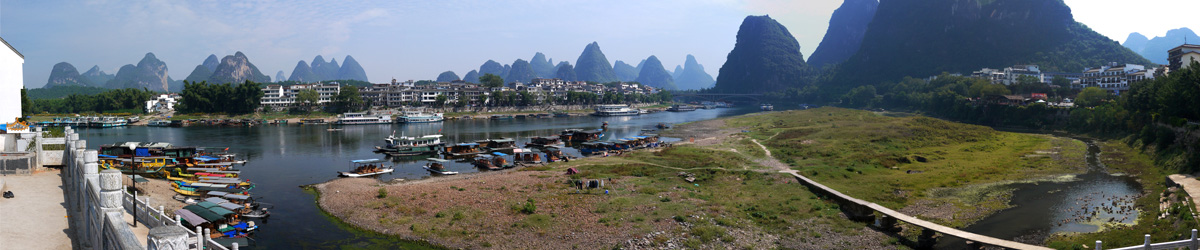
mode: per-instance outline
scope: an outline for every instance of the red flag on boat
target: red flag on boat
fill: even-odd
[[[229,150],[229,149],[228,147],[223,150],[227,151]]]

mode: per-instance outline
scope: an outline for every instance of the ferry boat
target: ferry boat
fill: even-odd
[[[442,135],[427,135],[419,137],[404,137],[406,136],[396,137],[393,134],[385,139],[386,146],[381,147],[377,146],[375,150],[379,153],[383,153],[394,156],[408,156],[435,153],[440,152],[445,143],[441,141]]]
[[[323,119],[302,119],[300,123],[302,125],[325,124],[329,123]]]
[[[373,124],[388,124],[392,123],[391,115],[369,115],[363,111],[358,113],[345,113],[340,117],[338,119],[334,124],[341,125],[350,125]]]
[[[766,111],[773,111],[774,108],[773,105],[769,104],[763,104],[760,106],[761,110]]]
[[[494,165],[493,161],[495,157],[488,155],[480,155],[471,162],[475,167],[488,170],[500,170],[503,168]]]
[[[398,118],[398,122],[405,123],[425,123],[440,122],[444,121],[443,113],[427,113],[420,111],[406,111]]]
[[[696,107],[689,105],[681,105],[677,104],[675,105],[671,105],[673,106],[666,110],[672,112],[682,112],[695,111]]]
[[[558,111],[557,112],[553,112],[553,117],[570,117],[570,115],[568,112]]]
[[[561,132],[560,136],[564,141],[577,142],[586,142],[599,140],[604,134],[602,130],[586,131],[579,129],[568,129]]]
[[[512,115],[491,115],[490,118],[492,120],[510,120],[514,119],[514,116]]]
[[[162,120],[151,120],[147,125],[147,126],[156,127],[166,127],[170,126],[171,122],[172,121]]]
[[[128,122],[125,118],[110,117],[106,117],[91,121],[88,124],[89,127],[98,128],[106,128],[126,126]]]
[[[639,110],[629,108],[627,105],[619,104],[614,105],[598,105],[595,107],[595,111],[592,115],[599,116],[635,116],[640,114]]]

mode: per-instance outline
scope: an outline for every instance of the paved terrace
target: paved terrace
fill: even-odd
[[[72,242],[68,235],[68,221],[64,200],[61,177],[58,170],[27,175],[14,175],[0,176],[0,182],[6,183],[0,190],[12,191],[15,197],[10,199],[0,198],[0,249],[72,249]]]

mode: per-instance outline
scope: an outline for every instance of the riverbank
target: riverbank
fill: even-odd
[[[698,143],[681,143],[663,150],[631,152],[618,157],[594,157],[530,168],[387,183],[366,179],[338,179],[313,186],[320,192],[318,203],[320,208],[339,220],[359,228],[410,240],[421,240],[452,248],[586,249],[609,248],[738,248],[759,249],[782,248],[815,249],[855,248],[866,249],[896,249],[899,242],[882,233],[845,219],[835,204],[820,199],[790,177],[756,163],[753,149],[738,129],[725,126],[722,119],[681,125],[674,130],[696,135]],[[569,184],[577,180],[603,180],[606,187],[599,189],[580,189]],[[565,175],[567,168],[576,168],[580,174]]]
[[[651,152],[635,152],[618,157],[592,158],[511,172],[488,173],[388,184],[365,180],[336,180],[318,185],[320,206],[335,217],[359,227],[404,238],[426,240],[449,247],[555,248],[674,247],[731,248],[892,248],[901,241],[848,220],[829,202],[821,199],[776,170],[789,167],[851,195],[882,204],[946,225],[961,227],[1008,206],[1008,196],[999,184],[1082,172],[1084,144],[1076,140],[1048,136],[1000,132],[984,127],[953,123],[922,117],[887,117],[868,112],[840,109],[820,109],[808,111],[776,112],[694,122],[678,126],[662,134],[685,139],[672,148]],[[565,184],[576,179],[604,179],[608,190],[580,190]],[[577,168],[581,174],[568,176],[563,174],[567,168]],[[530,203],[536,212],[523,212]],[[783,161],[766,161],[764,157],[774,157]],[[378,199],[380,188],[388,195]],[[905,237],[916,229],[906,228]]]

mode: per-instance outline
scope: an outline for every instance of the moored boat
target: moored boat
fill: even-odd
[[[773,111],[774,108],[773,105],[769,104],[762,104],[760,107],[761,110],[766,111]]]
[[[392,123],[391,115],[373,115],[363,112],[359,112],[357,113],[345,113],[340,117],[338,119],[334,124],[341,125],[353,125],[376,124],[387,124]]]
[[[147,123],[147,126],[156,127],[169,127],[171,123],[171,121],[165,120],[152,120]]]
[[[635,116],[640,114],[639,110],[629,108],[629,106],[621,104],[616,104],[612,105],[598,105],[595,107],[595,111],[592,115],[599,116]]]
[[[555,145],[564,144],[563,143],[559,136],[540,136],[536,137],[531,137],[530,142],[526,143],[526,147],[543,147]]]
[[[491,115],[490,118],[492,120],[510,120],[514,119],[514,116],[512,115]]]
[[[684,104],[676,104],[667,109],[667,111],[674,112],[682,112],[695,111],[697,107],[693,106]]]
[[[440,152],[445,144],[441,139],[442,135],[427,135],[419,137],[395,137],[394,134],[385,139],[385,146],[380,147],[376,146],[376,152],[382,153],[394,156],[406,156],[426,154],[432,154]]]
[[[449,171],[445,168],[445,164],[450,161],[442,159],[434,158],[428,158],[429,161],[431,161],[422,167],[433,174],[446,175],[454,175],[459,173],[454,171]]]
[[[384,165],[385,161],[377,159],[366,159],[362,160],[354,160],[350,161],[350,171],[339,171],[339,176],[346,177],[363,177],[379,175],[393,172],[395,168]]]
[[[443,113],[426,113],[422,111],[406,111],[398,118],[398,122],[403,123],[425,123],[440,122],[444,121]]]
[[[446,146],[444,153],[449,156],[456,157],[461,157],[485,153],[489,151],[486,147],[482,147],[479,143],[460,143],[454,145]]]

